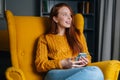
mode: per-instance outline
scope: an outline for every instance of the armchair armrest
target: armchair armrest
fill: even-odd
[[[108,61],[104,61],[91,63],[89,66],[98,66],[102,71],[104,75],[104,80],[118,80],[118,77],[120,69],[120,61],[114,60],[110,60]]]
[[[23,74],[22,70],[19,69],[14,67],[9,67],[6,71],[5,75],[6,75],[7,80],[25,80],[24,74]]]

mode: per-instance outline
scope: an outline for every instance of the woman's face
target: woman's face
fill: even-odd
[[[68,9],[70,8],[68,8],[64,6],[65,7],[61,7],[58,11],[58,16],[54,16],[53,19],[57,24],[58,27],[61,28],[70,28],[72,20],[71,13],[72,12]]]

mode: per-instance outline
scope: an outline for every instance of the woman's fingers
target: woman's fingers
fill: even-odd
[[[85,66],[88,64],[88,59],[83,57],[84,58],[82,58],[77,61],[72,61],[72,67],[76,67],[74,68],[79,67],[77,68]]]
[[[82,63],[82,61],[80,60],[78,61],[72,61],[73,65],[74,64]]]
[[[78,65],[74,64],[73,63],[72,68],[78,68],[86,66],[82,64],[83,65]]]
[[[75,61],[73,62],[72,63],[72,68],[78,68],[82,67],[86,65],[86,64],[82,62],[84,61]]]
[[[87,61],[85,62],[89,62],[89,61],[86,57],[82,57],[81,55],[81,59]]]

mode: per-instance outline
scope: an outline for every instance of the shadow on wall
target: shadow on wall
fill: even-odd
[[[6,30],[0,30],[0,51],[9,51],[9,42],[8,31]]]
[[[5,77],[5,72],[7,68],[11,66],[10,55],[9,51],[0,51],[0,80],[6,80]]]

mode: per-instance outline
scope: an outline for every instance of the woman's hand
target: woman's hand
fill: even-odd
[[[61,62],[60,62],[63,68],[65,69],[72,68],[73,63],[72,62],[70,59],[71,58],[66,58],[68,59],[61,60]]]
[[[77,61],[72,61],[72,68],[78,68],[83,67],[87,65],[89,61],[86,57],[79,57],[81,58]]]
[[[70,60],[72,59],[70,58],[66,58],[68,59],[61,60],[61,64],[64,69],[74,68],[78,68],[83,67],[87,65],[89,61],[86,57],[79,57],[81,58],[77,61]]]

